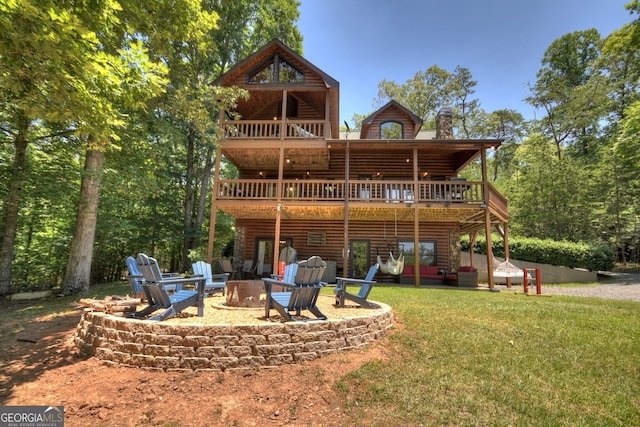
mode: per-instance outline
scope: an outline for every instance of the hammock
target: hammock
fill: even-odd
[[[399,275],[402,273],[404,266],[404,255],[402,251],[397,260],[393,256],[391,252],[389,252],[389,258],[386,263],[383,263],[379,254],[377,257],[377,261],[379,265],[382,272],[394,275]]]
[[[522,269],[511,263],[507,259],[501,263],[495,268],[494,272],[494,276],[497,277],[511,278],[512,277],[524,277],[524,273]]]

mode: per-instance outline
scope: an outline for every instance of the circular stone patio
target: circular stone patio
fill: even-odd
[[[333,296],[321,295],[318,300],[318,306],[328,316],[328,320],[300,322],[282,322],[276,310],[271,310],[271,319],[264,319],[264,308],[243,308],[233,309],[215,301],[215,297],[206,299],[205,317],[180,317],[161,322],[155,322],[125,318],[85,310],[78,325],[75,340],[82,354],[95,357],[107,363],[122,366],[138,367],[147,369],[188,371],[266,368],[309,361],[333,353],[360,348],[381,337],[393,326],[393,312],[388,305],[376,302],[380,309],[347,308],[343,309],[331,306],[334,300]]]

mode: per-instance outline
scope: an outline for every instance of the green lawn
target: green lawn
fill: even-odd
[[[564,296],[527,296],[523,294],[386,287],[377,287],[370,297],[392,306],[404,325],[390,336],[391,361],[369,363],[347,375],[336,385],[348,402],[354,420],[367,419],[366,425],[415,425],[548,426],[552,425],[619,426],[640,425],[640,303]]]
[[[451,289],[419,289],[408,287],[379,286],[373,289],[370,298],[390,304],[397,315],[398,326],[389,336],[389,360],[368,363],[346,375],[335,384],[336,391],[343,395],[355,425],[391,426],[403,425],[554,426],[558,425],[603,426],[623,426],[640,425],[640,303],[634,302],[559,296],[528,296],[511,292],[494,293]],[[78,296],[46,299],[29,304],[1,303],[14,308],[0,313],[0,324],[11,327],[5,333],[19,329],[21,324],[35,317],[66,312],[79,300]],[[94,288],[90,297],[127,293],[128,284],[113,284]]]

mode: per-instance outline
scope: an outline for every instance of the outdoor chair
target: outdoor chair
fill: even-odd
[[[137,256],[137,265],[146,281],[141,285],[149,305],[143,309],[132,314],[133,318],[143,318],[149,320],[160,321],[165,320],[179,313],[188,307],[193,306],[198,307],[198,317],[204,317],[204,291],[206,279],[202,276],[188,278],[168,277],[170,278],[163,277],[156,260],[142,253]],[[168,286],[176,287],[189,284],[195,284],[196,290],[179,290],[170,296],[165,289]],[[159,310],[162,310],[159,314],[153,314]]]
[[[232,280],[237,277],[238,273],[235,269],[234,271],[233,265],[231,260],[227,258],[220,258],[219,261],[220,266],[223,272],[228,274],[228,280]]]
[[[284,275],[281,280],[274,278],[263,278],[266,295],[265,304],[265,318],[269,318],[271,309],[276,309],[281,316],[287,321],[297,321],[292,312],[299,318],[302,310],[310,311],[317,319],[303,319],[306,320],[326,320],[327,318],[317,306],[317,300],[321,289],[325,284],[320,281],[327,264],[319,257],[314,256],[306,260],[286,266]],[[285,291],[273,291],[276,286],[284,287]]]
[[[130,284],[133,296],[137,298],[142,298],[144,294],[143,291],[142,285],[144,282],[144,278],[140,270],[137,265],[135,257],[129,256],[126,260],[126,265],[129,273],[126,277]]]
[[[478,273],[477,269],[472,266],[460,266],[457,272],[457,285],[461,287],[478,287]]]
[[[375,263],[369,270],[368,273],[364,279],[336,277],[337,285],[334,291],[336,295],[336,307],[345,307],[345,300],[347,299],[356,303],[365,308],[379,308],[377,305],[367,301],[368,295],[376,282],[373,279],[379,268],[379,264]],[[349,293],[347,290],[347,286],[352,284],[361,286],[357,293]]]
[[[131,256],[128,256],[125,262],[129,273],[126,277],[130,284],[132,291],[133,297],[144,299],[144,294],[142,286],[145,282],[144,277],[138,266],[135,258]],[[177,273],[161,273],[163,278],[168,278],[177,276]],[[177,285],[171,285],[166,288],[167,291],[177,291]]]
[[[245,260],[243,264],[242,271],[242,278],[245,279],[247,278],[251,279],[255,279],[257,270],[258,264],[253,265],[253,260]]]
[[[230,273],[212,274],[211,264],[202,261],[198,261],[192,265],[194,274],[202,276],[206,279],[204,290],[205,294],[217,292],[222,292],[223,296],[225,294],[226,284]]]

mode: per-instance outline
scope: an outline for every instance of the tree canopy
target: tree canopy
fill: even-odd
[[[161,1],[102,0],[59,2],[51,0],[0,0],[0,250],[0,294],[23,288],[58,286],[73,292],[87,291],[89,284],[119,279],[126,256],[145,250],[176,270],[188,270],[191,258],[205,254],[203,229],[207,227],[219,109],[233,106],[245,94],[242,90],[217,88],[212,83],[225,71],[275,37],[302,54],[302,36],[295,25],[299,17],[298,0],[183,0]],[[506,109],[485,111],[475,93],[476,83],[471,70],[461,65],[449,71],[434,64],[402,83],[382,80],[374,108],[394,99],[423,119],[427,128],[432,127],[440,107],[452,106],[457,138],[501,138],[504,144],[489,156],[490,180],[509,199],[511,232],[517,236],[603,243],[617,250],[620,261],[637,260],[640,231],[640,162],[638,141],[640,119],[640,1],[627,4],[631,21],[604,37],[593,29],[568,33],[551,43],[542,58],[527,101],[541,112],[537,119],[526,121],[520,112]],[[234,237],[233,219],[218,214],[215,248],[224,248]],[[222,164],[222,175],[231,179],[238,173],[228,164]],[[473,164],[465,173],[471,179],[480,173]],[[360,112],[354,116],[356,123],[369,114]]]

